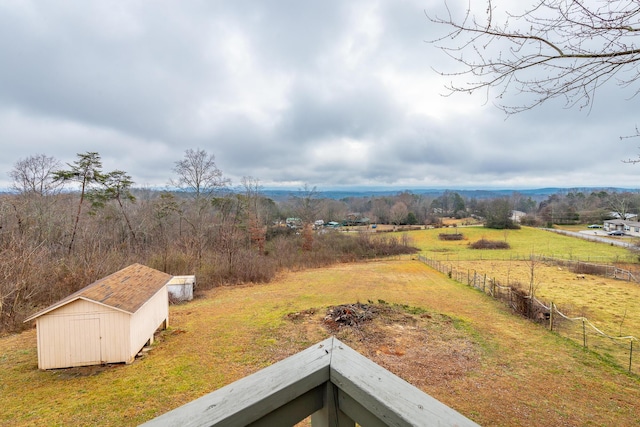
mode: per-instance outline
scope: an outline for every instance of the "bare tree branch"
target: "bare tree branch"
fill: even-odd
[[[477,6],[469,2],[463,15],[457,18],[446,2],[444,17],[426,15],[431,22],[449,27],[447,34],[431,42],[462,66],[462,70],[451,73],[436,70],[443,76],[471,78],[464,83],[452,83],[447,86],[449,94],[459,92],[471,93],[481,90],[497,89],[498,108],[510,114],[530,109],[554,98],[563,99],[566,107],[588,107],[592,104],[596,90],[615,77],[617,85],[626,88],[635,87],[631,96],[635,96],[640,89],[635,84],[640,74],[640,48],[635,40],[640,27],[640,3],[634,0],[619,0],[598,2],[586,0],[538,0],[534,6],[519,13],[500,10],[501,22],[497,17],[497,8],[491,0],[487,0],[483,14],[478,12]],[[528,97],[517,97],[517,103],[505,102],[508,95],[528,94]],[[511,2],[509,7],[517,7]]]

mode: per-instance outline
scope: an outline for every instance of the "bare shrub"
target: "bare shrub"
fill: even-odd
[[[396,231],[415,231],[420,230],[423,228],[421,226],[413,225],[404,225],[397,227]]]
[[[470,248],[475,249],[509,249],[510,245],[504,241],[496,241],[484,239],[481,239],[477,241],[470,244]]]
[[[520,218],[520,224],[526,226],[537,227],[541,227],[544,225],[544,221],[536,216],[534,215],[528,214]]]
[[[465,236],[461,233],[440,233],[438,236],[439,240],[450,241],[454,241],[463,240]]]
[[[209,289],[215,286],[223,285],[229,285],[245,283],[263,283],[268,282],[273,279],[277,271],[277,265],[273,258],[262,255],[251,249],[241,249],[231,263],[227,256],[219,254],[212,254],[212,257],[206,260],[196,274],[198,277],[198,287],[201,289]]]
[[[416,248],[410,246],[409,238],[404,234],[399,238],[395,236],[372,236],[368,234],[360,234],[355,239],[349,236],[340,236],[354,241],[350,243],[351,247],[345,248],[344,253],[352,253],[361,258],[371,258],[383,256],[391,256],[405,254],[409,254],[417,252]]]
[[[150,267],[172,274],[180,275],[189,273],[195,271],[195,267],[193,259],[190,255],[174,248],[170,250],[160,253],[156,253],[150,254],[145,263]]]

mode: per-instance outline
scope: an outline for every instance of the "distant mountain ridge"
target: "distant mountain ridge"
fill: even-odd
[[[404,192],[436,198],[447,192],[454,192],[466,198],[487,199],[502,197],[509,197],[515,193],[531,198],[538,202],[546,199],[552,194],[565,194],[571,192],[582,192],[586,195],[599,191],[614,192],[627,192],[638,193],[640,189],[634,189],[614,187],[572,187],[568,188],[556,187],[550,187],[534,189],[418,189],[360,188],[356,187],[352,189],[342,189],[316,190],[316,195],[321,198],[326,198],[338,200],[348,198],[377,197],[394,196]],[[276,200],[285,200],[291,197],[301,196],[305,191],[298,189],[264,188],[261,192],[263,196]],[[0,194],[15,194],[15,192],[8,189],[0,189]],[[225,191],[232,193],[236,192],[241,193],[240,189],[229,189]],[[165,187],[150,190],[161,191],[168,191]]]
[[[563,188],[557,187],[546,187],[548,188],[530,189],[481,189],[477,190],[473,189],[408,189],[404,190],[400,189],[364,189],[318,190],[316,192],[318,197],[338,200],[346,198],[377,197],[393,196],[403,192],[407,192],[418,195],[423,195],[429,197],[438,197],[447,192],[455,192],[466,198],[487,199],[502,197],[509,197],[515,193],[525,196],[537,201],[546,200],[550,195],[557,194],[565,194],[571,192],[582,192],[587,195],[593,192],[603,191],[612,192],[638,192],[640,190],[636,189],[606,187]],[[261,193],[265,196],[275,200],[280,200],[301,195],[304,191],[298,190],[272,189],[263,189]]]

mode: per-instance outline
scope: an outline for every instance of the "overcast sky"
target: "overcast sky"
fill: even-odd
[[[620,136],[632,134],[639,124],[638,101],[614,86],[598,93],[592,111],[566,110],[557,102],[509,118],[481,96],[458,95],[443,98],[445,82],[432,68],[454,69],[454,64],[427,41],[443,31],[424,17],[442,7],[442,0],[200,1],[1,0],[0,9],[0,189],[10,186],[9,172],[17,161],[38,153],[53,156],[64,164],[74,161],[76,154],[95,150],[101,154],[105,171],[119,169],[130,173],[137,186],[165,186],[173,174],[171,170],[187,149],[202,149],[215,155],[217,165],[236,186],[244,175],[257,178],[265,188],[315,186],[318,190],[353,186],[411,188],[511,188],[615,186],[637,189],[640,166],[621,162],[639,156],[640,139],[620,140]]]

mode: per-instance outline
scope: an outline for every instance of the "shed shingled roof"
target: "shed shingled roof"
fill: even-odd
[[[83,299],[93,301],[132,314],[136,312],[139,308],[162,288],[173,277],[168,274],[137,263],[96,281],[41,311],[27,318],[25,322],[31,320],[77,299]]]

